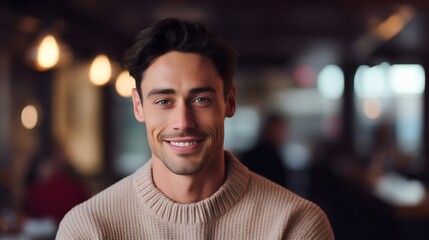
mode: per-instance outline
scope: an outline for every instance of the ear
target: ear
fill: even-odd
[[[231,117],[235,114],[236,108],[236,93],[235,86],[234,84],[228,94],[226,101],[226,117]]]
[[[133,109],[136,120],[140,122],[144,122],[144,118],[142,102],[139,95],[137,91],[138,90],[134,88],[132,91],[132,95]]]

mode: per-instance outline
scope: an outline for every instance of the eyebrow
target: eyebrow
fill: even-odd
[[[154,95],[165,94],[174,94],[176,91],[172,89],[153,89],[148,93],[147,97],[150,97]]]
[[[147,97],[150,97],[154,95],[157,95],[162,94],[160,95],[167,94],[174,94],[177,92],[173,89],[152,89],[147,95]],[[198,88],[194,88],[189,91],[192,94],[196,94],[206,92],[211,92],[216,93],[216,90],[212,87],[196,87]]]
[[[216,93],[216,90],[212,87],[197,87],[199,88],[194,88],[190,90],[190,93],[195,94],[206,92],[209,92]]]

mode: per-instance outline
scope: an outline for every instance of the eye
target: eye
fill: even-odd
[[[155,104],[160,105],[167,105],[171,103],[171,101],[170,100],[162,99],[163,100],[159,100],[155,102]]]
[[[212,101],[210,98],[204,97],[198,97],[194,99],[193,102],[194,105],[200,107],[205,107],[210,105]]]
[[[197,103],[208,103],[209,101],[209,99],[207,98],[201,97],[199,97],[195,99],[194,102]]]

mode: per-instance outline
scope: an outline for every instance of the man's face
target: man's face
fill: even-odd
[[[144,73],[141,86],[142,94],[142,105],[138,96],[137,91],[133,91],[134,112],[137,120],[146,123],[149,144],[152,151],[152,157],[154,161],[161,161],[171,172],[181,175],[194,175],[205,169],[208,170],[223,158],[224,124],[224,118],[233,116],[235,109],[235,93],[232,88],[225,101],[223,90],[223,82],[210,59],[198,54],[173,51],[156,58]]]

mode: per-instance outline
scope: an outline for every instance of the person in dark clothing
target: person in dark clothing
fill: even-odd
[[[52,218],[58,224],[67,212],[76,205],[88,199],[90,196],[89,190],[77,179],[73,168],[69,165],[65,151],[61,144],[56,143],[53,147],[50,154],[46,156],[37,156],[30,167],[27,178],[27,184],[25,206],[28,216],[32,218]]]
[[[276,113],[268,114],[262,126],[259,139],[256,145],[242,155],[242,162],[251,170],[273,181],[282,186],[286,186],[286,170],[283,163],[283,157],[281,152],[281,148],[287,136],[287,120],[280,114]]]

